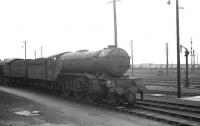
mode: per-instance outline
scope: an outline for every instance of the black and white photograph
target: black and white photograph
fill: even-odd
[[[199,55],[200,47],[200,0],[0,0],[0,126],[200,126],[200,72]]]

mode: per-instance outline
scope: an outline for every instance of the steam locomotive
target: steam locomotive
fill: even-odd
[[[52,91],[62,91],[66,97],[72,97],[78,100],[85,98],[90,102],[94,102],[98,100],[106,102],[112,105],[117,105],[123,103],[135,104],[136,99],[136,95],[140,93],[142,98],[145,90],[145,87],[142,82],[141,78],[131,78],[125,75],[124,75],[130,66],[130,58],[126,51],[120,48],[105,48],[98,51],[90,52],[86,50],[80,50],[76,52],[66,52],[51,56],[47,58],[29,59],[13,59],[8,61],[4,64],[3,75],[4,83],[12,83],[17,85],[32,86],[46,89]]]

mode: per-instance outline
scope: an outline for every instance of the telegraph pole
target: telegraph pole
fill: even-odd
[[[180,78],[181,80],[180,73],[180,42],[179,27],[179,4],[178,0],[176,0],[176,29],[177,43],[177,97],[180,98],[181,98],[181,83]],[[170,0],[168,2],[168,4],[171,4]]]
[[[34,51],[35,53],[35,60],[36,58],[36,50]]]
[[[177,91],[178,93],[177,94],[178,98],[181,98],[181,84],[180,79],[181,81],[180,72],[180,43],[179,28],[179,5],[178,0],[176,0],[176,25],[177,29],[176,27],[177,33]]]
[[[132,77],[134,75],[133,64],[133,40],[131,40],[131,53],[132,65]]]
[[[26,59],[26,51],[27,41],[26,40],[21,42],[24,42],[25,54],[25,61]]]
[[[118,42],[117,37],[117,21],[116,8],[116,0],[111,1],[113,2],[113,8],[114,22],[114,37],[115,47],[117,48],[118,47],[118,43],[116,42]]]
[[[41,58],[43,57],[43,53],[42,50],[43,52],[42,48],[43,50],[42,45],[40,49],[41,49]]]
[[[193,58],[192,46],[192,37],[191,40],[191,72],[192,70],[193,64],[192,66],[193,63],[192,62],[194,61],[192,60]]]
[[[193,48],[193,54],[194,66],[194,71],[195,69],[195,50]]]
[[[197,69],[198,67],[198,52],[197,54]]]
[[[27,60],[26,55],[27,55],[26,52],[27,41],[26,40],[21,42],[24,42],[25,54],[25,67],[27,71],[27,65],[26,58]],[[26,70],[26,75],[25,79],[26,77],[25,81],[26,83],[27,79],[28,73]]]
[[[168,43],[166,43],[166,73],[168,76]]]

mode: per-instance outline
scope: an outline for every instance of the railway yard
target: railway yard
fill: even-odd
[[[56,125],[61,126],[65,125],[74,126],[91,125],[119,126],[123,125],[132,126],[152,126],[168,125],[187,126],[200,126],[200,95],[199,88],[200,80],[198,76],[200,75],[198,72],[194,72],[190,77],[190,82],[191,82],[189,87],[184,87],[184,77],[182,80],[182,98],[177,98],[176,93],[176,78],[174,74],[168,75],[157,75],[156,72],[151,70],[150,75],[143,73],[145,70],[142,71],[142,77],[141,74],[141,70],[135,70],[136,76],[141,77],[147,88],[143,102],[137,94],[137,99],[138,99],[134,105],[123,104],[116,106],[112,106],[105,104],[101,102],[89,103],[85,100],[77,101],[77,99],[71,98],[66,98],[61,94],[57,92],[53,94],[47,91],[44,91],[40,89],[30,88],[23,88],[16,86],[12,87],[8,84],[3,84],[0,88],[1,105],[0,114],[1,112],[0,121],[0,125],[5,126],[9,126],[42,125],[51,126]],[[39,115],[25,116],[18,115],[13,112],[22,111],[22,110],[35,111],[40,111]]]
[[[179,0],[152,1],[146,0],[132,1],[134,0],[122,1],[117,0],[77,1],[57,1],[53,0],[49,1],[12,1],[1,1],[1,35],[0,39],[2,48],[0,54],[0,126],[200,126],[200,70],[198,50],[200,50],[198,41],[200,41],[199,32],[200,26],[198,14],[200,10],[198,0],[194,1],[182,1],[179,6]],[[111,20],[111,9],[113,12],[113,26]],[[110,34],[113,32],[112,27],[114,28],[114,34]],[[179,17],[181,17],[181,21],[179,24]]]

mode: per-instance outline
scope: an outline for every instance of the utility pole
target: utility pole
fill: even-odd
[[[191,70],[192,72],[193,64],[192,66],[193,63],[192,62],[194,61],[192,60],[193,58],[192,46],[192,37],[191,40]]]
[[[116,0],[111,1],[113,2],[113,8],[114,22],[114,37],[115,47],[117,48],[118,47],[118,43],[116,42],[118,42],[117,37],[117,21],[116,8]]]
[[[166,73],[168,76],[168,67],[169,69],[168,62],[168,43],[166,43]]]
[[[181,81],[180,72],[180,42],[179,27],[179,4],[178,0],[176,0],[176,29],[177,43],[177,97],[180,98],[181,98],[181,82],[180,79]],[[168,2],[169,5],[171,3],[170,0]]]
[[[131,40],[131,53],[132,65],[132,77],[134,75],[133,64],[133,40]]]
[[[26,59],[28,58],[26,58],[27,52],[26,54],[27,41],[26,40],[21,42],[24,42],[25,54],[25,66],[26,70],[27,70],[27,63]],[[28,72],[26,71],[25,74],[26,72],[25,81],[26,82],[27,82]]]
[[[41,49],[41,59],[43,56],[43,52],[42,48],[43,50],[42,45],[40,49]]]
[[[36,58],[36,50],[34,51],[35,53],[35,60]]]
[[[197,69],[198,67],[198,52],[197,54]]]
[[[178,0],[176,0],[176,25],[177,29],[176,27],[177,33],[177,91],[178,93],[177,94],[178,98],[181,98],[181,83],[180,79],[181,81],[180,72],[180,43],[179,28],[179,5]]]
[[[194,71],[195,69],[195,50],[193,48],[193,54],[194,66]]]
[[[26,40],[21,42],[24,42],[25,54],[25,61],[26,59],[26,51],[27,41]]]

